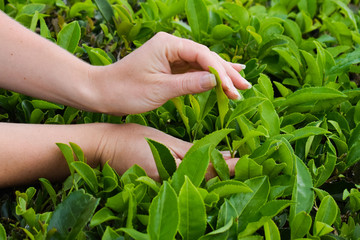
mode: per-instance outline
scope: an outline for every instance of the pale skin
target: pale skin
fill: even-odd
[[[246,89],[252,86],[238,73],[243,69],[243,65],[226,62],[206,47],[189,40],[180,38],[164,33],[159,33],[135,51],[116,63],[106,66],[93,66],[79,59],[56,45],[25,28],[0,11],[0,87],[38,98],[93,112],[99,112],[116,115],[122,115],[146,112],[157,108],[172,98],[186,94],[199,93],[213,88],[216,84],[214,76],[208,72],[208,67],[212,66],[218,71],[226,94],[230,99],[237,99],[239,95],[236,89]],[[152,128],[131,124],[123,124],[119,125],[98,123],[94,124],[66,125],[41,125],[1,123],[0,152],[0,188],[31,183],[42,177],[55,181],[63,180],[69,173],[66,163],[55,143],[60,142],[65,143],[74,142],[82,148],[91,166],[95,167],[108,161],[113,168],[121,174],[134,164],[142,166],[150,177],[158,179],[156,167],[145,137],[153,139],[164,144],[172,151],[178,165],[192,144],[178,139]],[[237,159],[232,159],[225,153],[223,154],[232,172]],[[206,178],[214,177],[215,173],[210,167]]]

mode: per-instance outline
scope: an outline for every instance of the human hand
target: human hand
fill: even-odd
[[[152,110],[162,105],[170,99],[181,95],[198,93],[209,90],[217,84],[214,75],[209,73],[208,68],[210,66],[216,69],[222,81],[222,87],[229,98],[234,99],[239,98],[239,94],[236,89],[246,89],[252,86],[238,73],[245,67],[243,65],[227,62],[203,45],[165,33],[158,33],[151,39],[138,49],[121,60],[114,64],[103,67],[93,67],[90,76],[97,98],[97,111],[116,115],[120,115],[140,113]]]
[[[167,146],[173,155],[178,166],[180,164],[187,151],[191,148],[192,144],[173,137],[153,128],[135,124],[122,124],[118,125],[106,124],[106,129],[102,128],[103,132],[103,136],[100,141],[97,154],[99,157],[101,165],[104,165],[108,160],[110,166],[116,170],[120,174],[122,174],[133,165],[136,164],[142,167],[146,172],[148,176],[156,180],[159,180],[159,176],[151,150],[145,138],[150,138]],[[230,158],[230,154],[223,152],[223,155],[229,167],[231,176],[234,174],[234,168],[238,159]],[[204,178],[209,179],[217,175],[210,162],[208,170]]]

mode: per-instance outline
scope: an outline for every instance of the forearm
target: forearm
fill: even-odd
[[[0,188],[11,186],[31,183],[42,177],[46,178],[52,181],[61,181],[69,175],[69,170],[66,161],[56,143],[66,143],[73,142],[77,144],[81,147],[90,166],[95,167],[100,164],[100,156],[99,148],[102,137],[102,133],[106,130],[107,124],[90,124],[68,125],[42,125],[22,124],[0,123],[0,130],[1,134],[0,141],[1,146],[0,151]]]
[[[93,105],[92,98],[96,102],[92,95],[91,85],[88,75],[92,66],[69,53],[55,44],[28,30],[24,27],[7,16],[7,15],[0,11],[0,76],[0,87],[36,97],[86,110],[93,111],[92,107]]]

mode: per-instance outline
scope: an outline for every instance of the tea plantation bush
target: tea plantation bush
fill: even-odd
[[[246,64],[246,69],[241,73],[253,84],[253,88],[241,92],[243,99],[239,101],[227,100],[219,84],[216,89],[200,94],[179,97],[150,112],[122,117],[87,112],[30,98],[20,94],[4,90],[0,92],[1,120],[7,122],[26,122],[42,124],[73,124],[97,122],[124,123],[131,122],[153,127],[194,144],[177,169],[173,168],[174,160],[166,147],[148,138],[162,182],[154,182],[139,166],[134,166],[121,176],[107,165],[93,170],[87,165],[80,147],[73,143],[58,144],[67,159],[72,174],[63,184],[53,184],[42,178],[36,186],[2,190],[0,201],[0,239],[176,239],[360,239],[360,90],[358,86],[360,79],[360,32],[359,0],[241,0],[231,1],[209,0],[150,0],[146,1],[124,0],[0,0],[0,9],[27,27],[63,47],[78,57],[95,65],[107,65],[125,56],[161,30],[202,43],[229,61]],[[219,150],[228,150],[239,159],[232,177]],[[205,181],[204,177],[209,161],[214,165],[218,177]],[[73,160],[72,150],[79,161]]]

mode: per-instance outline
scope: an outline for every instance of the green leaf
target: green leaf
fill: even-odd
[[[72,150],[77,158],[78,161],[86,163],[86,158],[85,160],[84,152],[82,150],[77,144],[71,142],[69,143],[72,149]]]
[[[221,180],[228,180],[230,179],[230,175],[229,168],[221,153],[216,149],[214,149],[211,154],[211,156],[210,160],[214,169]]]
[[[57,196],[55,191],[51,184],[47,179],[43,178],[39,178],[39,180],[43,187],[45,188],[49,195],[55,208],[56,208],[57,204]]]
[[[350,20],[356,32],[357,31],[358,31],[356,19],[354,14],[352,10],[343,2],[339,0],[330,0],[339,6],[345,13]]]
[[[314,236],[322,236],[327,234],[333,231],[335,229],[333,228],[329,225],[325,223],[321,222],[315,221],[314,228]]]
[[[346,99],[347,95],[335,89],[326,87],[310,87],[308,88],[303,88],[294,92],[287,97],[286,100],[281,103],[281,106],[287,107],[288,108],[292,106],[308,103],[312,103],[318,101],[327,101],[335,99]]]
[[[290,207],[290,221],[292,221],[297,214],[303,211],[309,213],[313,207],[314,199],[314,193],[312,189],[313,187],[312,178],[309,171],[306,166],[300,158],[296,157],[296,171],[295,184],[293,190],[292,197],[292,201],[296,203]]]
[[[152,152],[156,165],[159,175],[162,180],[168,180],[169,177],[172,176],[176,169],[176,163],[174,158],[169,149],[164,145],[151,139],[145,138],[148,143]]]
[[[179,213],[178,200],[175,192],[168,182],[164,181],[163,185],[159,193],[153,200],[150,206],[149,213],[149,223],[147,229],[149,235],[151,240],[162,239],[173,239],[177,231],[178,226],[179,222]]]
[[[93,169],[87,164],[83,162],[76,161],[76,162],[71,163],[71,165],[82,178],[94,193],[97,193],[98,191],[98,181],[95,173]]]
[[[270,220],[264,224],[265,238],[267,240],[279,240],[281,239],[279,230],[277,226],[274,222],[275,221]]]
[[[299,139],[306,138],[311,136],[320,135],[330,134],[330,132],[323,128],[314,126],[305,126],[307,127],[300,128],[290,133],[294,136],[290,139],[290,142],[293,142]]]
[[[219,195],[219,197],[224,197],[230,195],[239,193],[243,193],[252,192],[252,191],[246,184],[239,181],[231,180],[225,180],[227,181],[222,181],[214,184],[209,187],[208,189],[209,193],[213,192]]]
[[[1,223],[0,224],[0,239],[5,240],[7,240],[7,237],[5,229]]]
[[[334,199],[329,195],[323,198],[320,205],[315,217],[315,221],[317,221],[328,224],[328,225],[332,225],[335,221],[338,214],[338,207]],[[316,229],[315,232],[317,231]]]
[[[92,65],[101,66],[103,66],[111,64],[112,62],[111,58],[107,55],[105,51],[99,48],[94,48],[86,46],[88,45],[83,44],[82,46],[84,47],[89,57],[90,61]]]
[[[348,167],[352,166],[358,162],[360,161],[360,141],[356,141],[349,150],[348,155],[346,162],[346,166]]]
[[[247,156],[249,155],[244,155],[246,156],[243,156],[238,160],[236,165],[235,168],[235,177],[234,179],[241,181],[242,181],[255,177],[261,176],[263,172],[263,166],[262,166],[258,164],[252,159]]]
[[[75,170],[74,169],[72,165],[72,164],[74,161],[74,156],[71,147],[65,144],[61,143],[56,143],[56,144],[59,148],[64,156],[67,163],[69,167],[71,175],[73,176]]]
[[[104,18],[108,23],[111,23],[114,16],[114,13],[112,8],[110,4],[107,0],[94,0],[96,5],[98,8],[100,12]]]
[[[99,202],[99,200],[86,193],[82,190],[80,190],[71,193],[63,202],[59,204],[53,213],[47,228],[48,234],[48,239],[75,239],[79,233],[85,226],[90,219],[94,212]]]
[[[272,103],[268,100],[266,100],[260,105],[259,106],[258,110],[260,114],[261,120],[261,121],[264,126],[268,131],[270,136],[275,136],[280,134],[280,122],[279,117]]]
[[[332,74],[336,75],[340,75],[344,73],[349,69],[351,65],[356,64],[358,64],[360,61],[360,49],[358,48],[357,47],[354,51],[343,55],[342,57],[337,59],[336,61],[336,65],[334,66],[330,69],[328,74],[331,75]]]
[[[126,207],[128,206],[129,198],[131,193],[127,190],[126,189],[118,193],[114,196],[107,198],[105,206],[112,209],[117,212],[121,212],[125,211]]]
[[[236,118],[242,115],[244,115],[251,111],[252,111],[266,100],[265,98],[257,97],[249,97],[251,98],[247,98],[240,102],[239,102],[227,121],[226,126],[227,126]]]
[[[76,21],[74,21],[69,24],[68,24],[60,31],[58,35],[57,42],[58,45],[72,53],[74,53],[79,43],[81,35],[81,31],[79,23]]]
[[[189,155],[196,151],[200,148],[208,144],[214,145],[212,146],[215,147],[231,132],[235,130],[231,129],[220,129],[222,130],[215,131],[207,135],[201,139],[196,141],[193,146],[189,149],[185,156]]]
[[[45,115],[46,114],[39,109],[34,109],[31,113],[29,121],[29,123],[34,123],[32,124],[40,123],[43,119]]]
[[[226,38],[233,34],[234,32],[232,28],[228,26],[223,24],[218,24],[220,25],[216,25],[212,30],[211,34],[213,39],[217,40],[221,40]]]
[[[91,228],[96,226],[107,221],[114,220],[118,220],[119,218],[115,216],[113,212],[109,209],[105,207],[101,209],[94,214],[91,220],[90,225]]]
[[[311,229],[312,220],[311,216],[307,213],[303,211],[301,212],[299,212],[290,223],[291,235],[291,239],[296,239],[304,237],[305,235],[309,233],[310,227]]]
[[[215,88],[217,99],[218,108],[219,112],[219,116],[221,125],[222,128],[224,125],[224,120],[227,113],[229,109],[229,100],[225,93],[224,92],[222,86],[222,82],[220,78],[218,73],[213,67],[209,66],[209,69],[211,73],[215,75],[217,84]]]
[[[148,234],[145,234],[134,229],[130,228],[121,228],[117,230],[120,231],[124,232],[134,239],[137,240],[150,240],[150,239],[152,240],[152,238],[150,238]]]
[[[301,50],[300,50],[306,62],[307,66],[307,68],[305,80],[304,82],[311,85],[312,86],[321,86],[323,85],[323,81],[322,77],[320,73],[320,70],[317,63],[316,62],[315,58],[309,53],[307,51]]]
[[[239,217],[238,221],[240,230],[245,230],[246,224],[252,221],[252,218],[256,218],[260,208],[265,204],[268,198],[270,191],[270,184],[268,179],[265,175],[261,177],[253,178],[248,180],[244,182],[247,186],[251,188],[252,192],[235,194],[229,198],[231,203],[235,208],[237,212]]]
[[[122,239],[118,233],[113,230],[110,226],[107,226],[103,235],[101,239],[102,240],[122,240]]]
[[[44,110],[50,109],[59,110],[63,110],[64,108],[64,106],[41,100],[37,100],[35,99],[31,101],[32,104],[34,108],[42,109],[42,110],[46,109]]]
[[[192,34],[195,41],[200,42],[202,38],[202,31],[207,32],[209,18],[207,9],[205,4],[203,0],[186,0],[185,5],[185,11],[187,18],[187,20],[191,28]]]
[[[0,10],[3,11],[4,11],[4,5],[5,7],[4,0],[0,0]],[[6,239],[6,238],[5,237],[5,239]]]
[[[156,192],[158,193],[160,190],[159,184],[160,186],[160,184],[151,178],[147,176],[142,176],[138,178],[135,180],[141,182],[145,184]]]
[[[209,144],[204,146],[203,146],[189,154],[186,154],[178,168],[173,175],[171,183],[176,192],[179,192],[181,187],[185,180],[186,175],[197,188],[203,180],[209,164],[210,160],[211,145]]]
[[[184,240],[198,239],[200,237],[205,233],[206,225],[206,212],[204,203],[202,198],[200,194],[196,188],[187,176],[185,176],[185,181],[180,191],[179,196],[179,208],[180,212],[179,231]]]
[[[203,236],[198,239],[200,240],[226,240],[228,235],[228,232],[231,227],[233,224],[233,219],[231,218],[225,225],[211,232],[210,232]]]
[[[274,92],[272,84],[268,76],[264,74],[261,73],[258,80],[259,88],[259,89],[264,95],[265,97],[271,101],[273,101],[274,97]]]

